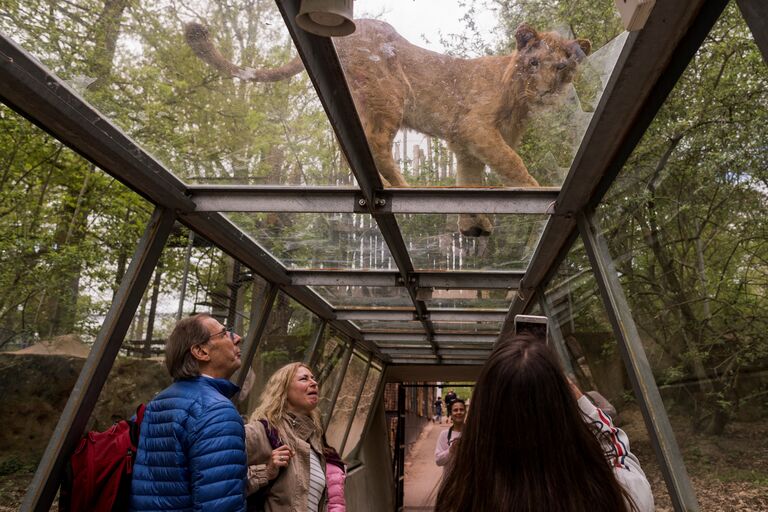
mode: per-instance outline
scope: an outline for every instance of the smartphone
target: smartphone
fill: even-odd
[[[521,314],[514,317],[515,334],[526,332],[530,332],[542,338],[549,344],[548,331],[548,320],[546,316],[528,315],[523,315]]]

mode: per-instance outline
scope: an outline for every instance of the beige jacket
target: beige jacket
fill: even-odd
[[[286,468],[282,469],[269,490],[265,507],[266,512],[307,512],[308,508],[311,438],[316,426],[308,416],[289,417],[284,418],[283,428],[292,430],[297,440],[296,453]],[[266,475],[267,469],[266,464],[271,455],[272,449],[264,426],[258,421],[251,421],[245,425],[246,443],[248,458],[248,484],[247,491],[249,495],[269,483]],[[320,459],[324,471],[325,461],[322,446],[312,446]],[[324,493],[318,512],[327,512],[327,497]]]

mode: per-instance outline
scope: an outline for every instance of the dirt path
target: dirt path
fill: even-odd
[[[447,429],[448,425],[444,423],[440,425],[429,423],[424,429],[406,458],[405,467],[404,510],[410,512],[433,510],[437,486],[442,475],[442,469],[435,464],[434,459],[435,446],[440,432]]]

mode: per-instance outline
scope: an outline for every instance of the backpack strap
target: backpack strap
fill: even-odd
[[[270,425],[266,419],[259,419],[258,421],[262,424],[264,428],[271,446],[273,450],[276,449],[284,444],[279,435],[279,433],[276,428]]]
[[[448,431],[447,441],[450,445],[451,436],[452,437],[453,430],[453,426],[451,426]]]
[[[135,423],[140,426],[143,420],[144,415],[146,407],[146,404],[142,403],[137,407]]]

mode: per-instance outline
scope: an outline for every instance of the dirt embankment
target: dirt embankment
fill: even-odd
[[[0,433],[0,511],[15,510],[48,442],[85,361],[84,357],[70,355],[52,354],[37,347],[36,351],[14,354],[0,352],[0,409],[5,415]],[[162,362],[118,357],[89,422],[87,430],[104,430],[117,420],[132,416],[138,404],[149,401],[154,395],[169,384],[170,379]]]

